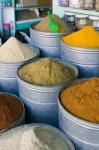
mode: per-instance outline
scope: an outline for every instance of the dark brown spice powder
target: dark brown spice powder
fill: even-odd
[[[0,131],[1,131],[10,127],[11,127],[14,122],[18,120],[17,119],[21,116],[23,109],[23,107],[21,103],[16,97],[6,94],[2,94],[4,93],[0,94]]]

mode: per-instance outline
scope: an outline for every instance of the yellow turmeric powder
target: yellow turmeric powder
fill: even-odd
[[[81,30],[73,33],[69,35],[64,36],[62,39],[62,41],[66,44],[77,47],[84,48],[99,48],[99,32],[95,30],[92,26],[84,26]]]
[[[64,107],[64,108],[70,112],[74,115],[82,119],[86,120],[90,122],[99,123],[99,78],[97,77],[98,78],[93,78],[80,82],[69,87],[63,90],[60,95],[60,99],[61,103]]]

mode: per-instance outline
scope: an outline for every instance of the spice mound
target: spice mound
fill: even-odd
[[[99,32],[95,30],[92,26],[86,26],[84,27],[79,31],[73,33],[69,35],[63,37],[62,40],[64,43],[69,45],[72,46],[83,48],[99,48]]]
[[[50,23],[49,17],[48,16],[44,18],[41,22],[34,26],[32,26],[33,29],[44,32],[51,32],[50,29],[49,25]],[[57,22],[58,23],[60,28],[60,32],[67,32],[71,31],[71,27],[63,21],[56,15],[52,15],[53,21]]]
[[[5,134],[1,135],[0,140],[0,148],[6,150],[12,150],[10,149],[17,150],[71,150],[70,147],[70,146],[64,136],[60,135],[56,130],[52,129],[49,129],[51,128],[44,125],[44,127],[39,125],[40,126],[34,126],[30,124],[31,125],[27,125],[21,126],[17,128],[13,129],[9,131]]]
[[[15,97],[10,95],[4,94],[0,94],[0,131],[2,131],[2,130],[10,128],[21,115],[23,110],[23,107],[20,101]]]
[[[28,47],[24,44],[22,43],[14,37],[12,37],[8,39],[7,42],[4,43],[0,48],[0,62],[7,63],[16,63],[28,60],[34,57],[37,53],[34,49]]]
[[[37,85],[48,86],[64,84],[65,83],[76,78],[75,76],[76,76],[73,70],[69,67],[64,64],[63,64],[58,61],[54,59],[49,57],[50,58],[43,58],[26,65],[19,69],[18,74],[21,79],[29,83]]]
[[[98,77],[96,78],[91,78],[87,80],[79,82],[78,83],[71,86],[63,90],[60,95],[60,100],[65,109],[67,110],[76,116],[80,118],[90,122],[99,123],[99,79]]]

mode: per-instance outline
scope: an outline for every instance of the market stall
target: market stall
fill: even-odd
[[[58,0],[60,1],[53,0],[52,5],[51,5],[51,1],[43,1],[37,0],[33,1],[29,0],[28,2],[24,0],[22,1],[19,0],[15,1],[2,1],[0,7],[1,14],[0,17],[1,21],[0,30],[2,40],[2,44],[0,47],[0,150],[99,150],[99,11],[99,5],[98,0]],[[47,8],[43,12],[37,8]],[[51,8],[54,10],[51,13]],[[11,14],[12,16],[7,16]]]

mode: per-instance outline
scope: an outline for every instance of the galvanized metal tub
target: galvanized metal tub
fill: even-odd
[[[18,69],[21,64],[22,66],[22,64],[35,59],[38,58],[39,58],[40,53],[38,47],[37,49],[34,45],[34,47],[31,45],[27,45],[30,47],[35,49],[37,53],[36,57],[35,55],[31,60],[28,60],[23,62],[15,63],[0,63],[0,89],[2,92],[6,92],[16,94],[14,95],[19,95],[18,87],[17,78],[17,69]]]
[[[6,132],[11,129],[16,127],[20,125],[23,125],[25,122],[25,109],[24,104],[21,99],[17,96],[13,94],[4,92],[0,92],[0,94],[3,94],[11,96],[17,98],[18,101],[20,101],[23,109],[22,113],[18,119],[8,128],[4,129],[5,130],[0,131],[0,135],[4,134]]]
[[[60,91],[66,84],[65,85],[53,86],[41,86],[30,84],[22,80],[18,75],[19,93],[19,94],[21,98],[25,104],[26,106],[26,110],[27,114],[26,114],[28,122],[29,121],[39,123],[39,122],[43,123],[47,123],[56,126],[58,126],[58,95]],[[67,66],[73,70],[74,70],[75,78],[76,79],[78,75],[78,71],[76,67],[75,66],[70,64],[66,64],[66,66]],[[19,69],[23,66],[25,65],[22,65]]]
[[[99,76],[99,49],[89,49],[79,48],[67,45],[61,41],[61,58],[74,64],[77,65],[77,66],[79,70],[79,77],[83,77],[87,78],[85,77]]]
[[[59,126],[60,130],[64,132],[64,134],[70,138],[74,144],[76,149],[77,150],[99,150],[99,124],[94,123],[86,121],[77,117],[73,115],[65,109],[64,108],[62,104],[61,105],[60,96],[59,98],[58,104],[59,114]],[[77,81],[73,83],[74,84],[80,81],[80,80]],[[70,85],[72,85],[71,83]],[[68,86],[67,87],[68,89]]]
[[[72,30],[68,32],[62,33],[56,33],[44,32],[38,31],[33,29],[33,27],[30,27],[30,35],[31,43],[36,46],[40,48],[41,52],[41,57],[53,57],[60,58],[61,54],[61,44],[60,37],[64,35],[68,34],[73,31],[74,30]]]

